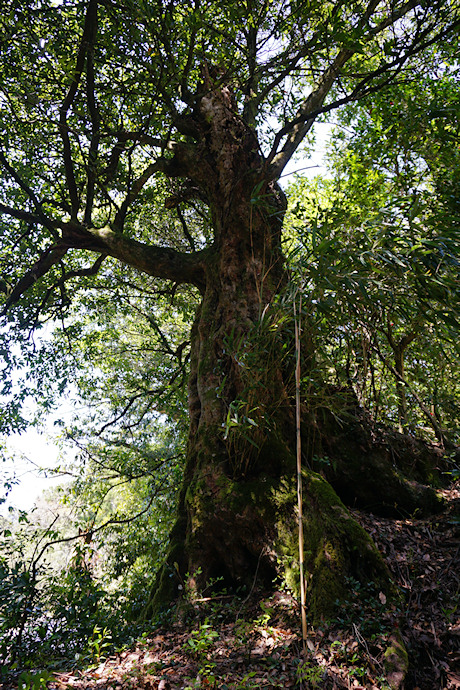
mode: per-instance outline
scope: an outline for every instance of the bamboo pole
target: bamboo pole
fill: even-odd
[[[302,296],[300,293],[298,318],[296,311],[296,301],[294,298],[295,351],[296,349],[296,368],[295,372],[296,392],[296,446],[297,468],[297,488],[298,510],[298,520],[299,526],[298,530],[300,582],[301,608],[301,618],[303,649],[305,653],[307,638],[306,599],[305,587],[304,564],[303,516],[302,485],[301,440],[301,425],[300,392],[301,364],[300,351],[301,316]]]

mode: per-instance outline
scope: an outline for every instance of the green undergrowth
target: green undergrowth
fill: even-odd
[[[211,594],[219,583],[210,582],[204,591],[185,589],[183,598],[134,639],[127,640],[124,645],[113,645],[108,630],[96,628],[88,638],[79,661],[62,658],[59,666],[51,664],[23,670],[17,682],[26,690],[39,690],[53,687],[53,672],[79,667],[88,687],[92,687],[92,670],[112,654],[126,648],[138,656],[138,663],[130,675],[139,682],[147,673],[159,680],[165,668],[176,667],[181,674],[181,686],[190,690],[194,688],[251,688],[264,687],[279,687],[333,688],[338,678],[351,683],[356,679],[364,687],[376,686],[383,690],[392,690],[385,674],[393,668],[395,640],[395,625],[399,612],[387,602],[383,594],[375,596],[375,585],[363,585],[350,578],[346,583],[349,595],[340,607],[340,614],[314,627],[309,619],[308,638],[304,647],[301,639],[298,601],[287,588],[271,594],[257,589],[251,592]],[[164,649],[169,649],[171,658],[160,655],[156,660],[155,647],[150,638],[164,640]],[[143,665],[144,657],[149,659],[148,670]]]

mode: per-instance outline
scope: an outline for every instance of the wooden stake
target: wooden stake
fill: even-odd
[[[296,308],[296,300],[294,299],[295,348],[296,352],[296,368],[295,372],[296,390],[296,421],[297,477],[298,516],[299,526],[298,532],[299,542],[300,591],[301,597],[301,617],[303,649],[305,653],[307,638],[306,601],[304,569],[304,551],[303,528],[302,476],[301,449],[301,421],[300,398],[300,386],[301,372],[300,349],[301,315],[302,296],[300,294],[299,303],[299,313],[297,319]]]

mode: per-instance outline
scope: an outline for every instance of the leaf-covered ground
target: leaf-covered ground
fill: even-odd
[[[356,583],[350,583],[350,599],[341,609],[337,619],[327,626],[310,631],[305,651],[300,638],[298,605],[288,594],[280,592],[273,596],[253,595],[250,600],[222,596],[184,603],[163,627],[154,631],[134,648],[104,660],[84,671],[71,670],[55,675],[56,681],[48,684],[50,688],[84,690],[126,690],[137,688],[156,690],[196,688],[286,688],[290,687],[332,689],[366,688],[379,689],[403,687],[407,690],[460,689],[460,526],[459,521],[460,491],[458,486],[444,492],[450,507],[442,515],[427,519],[389,520],[357,512],[355,515],[372,536],[385,556],[403,596],[403,604],[400,608],[390,607],[382,593],[356,590]],[[385,651],[397,636],[398,624],[409,656],[409,667],[403,686],[398,664],[390,672],[384,661]]]

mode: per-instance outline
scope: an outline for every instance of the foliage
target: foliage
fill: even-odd
[[[319,687],[322,680],[323,673],[324,673],[321,667],[316,665],[312,665],[309,660],[299,663],[297,671],[298,678],[300,686],[304,682],[308,683],[313,689]]]
[[[45,670],[34,673],[24,672],[20,674],[18,686],[19,690],[44,690],[48,687],[47,683],[53,680],[53,676],[47,671]]]
[[[46,625],[43,618],[43,604],[38,595],[37,578],[46,572],[46,566],[42,566],[40,574],[36,568],[29,567],[26,550],[28,539],[33,538],[37,539],[37,532],[29,529],[20,531],[16,536],[13,531],[15,527],[10,523],[9,528],[3,530],[1,542],[0,573],[0,658],[2,664],[11,663],[27,658],[28,654],[34,655],[39,649],[46,634]],[[20,522],[28,527],[28,521],[25,515],[21,513]]]
[[[457,2],[305,2],[228,3],[71,0],[49,3],[12,1],[0,18],[4,59],[0,65],[1,213],[0,284],[5,307],[0,335],[2,406],[0,430],[8,435],[54,410],[65,393],[77,413],[71,423],[55,423],[64,440],[80,449],[71,485],[61,492],[64,503],[75,511],[69,526],[3,534],[9,550],[1,558],[1,660],[70,653],[100,655],[117,617],[135,620],[141,613],[174,520],[186,452],[187,408],[185,385],[198,333],[190,326],[210,285],[221,269],[226,220],[232,210],[244,208],[248,220],[243,245],[254,250],[256,220],[269,225],[284,212],[278,181],[294,153],[303,147],[316,119],[347,105],[340,124],[353,134],[336,138],[332,158],[337,174],[329,181],[302,182],[290,190],[291,212],[284,230],[292,260],[291,284],[283,274],[266,310],[258,284],[259,315],[222,333],[222,356],[216,358],[221,381],[207,396],[223,401],[222,439],[232,451],[232,475],[246,477],[253,448],[273,427],[280,400],[259,403],[280,366],[290,371],[292,335],[292,293],[304,291],[305,376],[302,395],[312,411],[328,397],[323,381],[350,384],[377,420],[413,429],[427,423],[441,442],[459,433],[455,367],[458,284],[458,162],[456,112],[458,96],[454,51],[459,22]],[[238,123],[240,135],[227,149],[212,139],[213,98],[225,102],[227,123]],[[48,566],[49,551],[64,539],[73,544],[67,567],[52,573]],[[201,335],[200,353],[213,353],[212,329]],[[220,174],[235,167],[236,184],[219,186]],[[40,402],[35,420],[28,418],[26,403],[32,397]],[[282,256],[273,233],[268,231],[270,252]],[[209,644],[205,627],[194,642]],[[230,377],[242,371],[237,393]],[[229,149],[242,155],[224,161]],[[289,374],[286,379],[287,400],[291,394]],[[24,548],[34,538],[36,551]]]
[[[238,7],[228,3],[99,3],[93,0],[83,6],[78,2],[52,4],[12,2],[1,18],[6,58],[2,66],[2,165],[5,181],[2,192],[3,242],[2,285],[9,304],[23,297],[17,310],[9,315],[9,333],[4,335],[28,345],[23,329],[40,327],[47,318],[65,318],[76,292],[97,284],[96,273],[113,281],[119,271],[106,259],[107,253],[147,274],[181,283],[197,283],[186,278],[183,251],[200,261],[199,250],[212,247],[211,214],[193,184],[177,181],[184,176],[176,165],[175,152],[194,148],[193,112],[203,92],[203,73],[210,70],[219,86],[231,87],[240,116],[248,127],[256,129],[275,180],[308,133],[317,114],[357,100],[402,76],[413,81],[439,60],[439,45],[455,44],[454,32],[458,21],[455,3],[421,3],[411,8],[395,0],[388,12],[377,4],[340,3],[335,7],[319,0],[308,3],[246,3]],[[138,256],[134,238],[156,249]],[[87,315],[97,320],[90,295],[85,296]],[[107,230],[108,226],[126,238],[123,248]],[[87,251],[101,253],[96,263],[86,264]],[[69,340],[78,339],[78,329],[67,323]],[[48,277],[38,281],[26,270],[36,263],[35,276]],[[176,273],[169,264],[173,259],[182,264]],[[20,80],[13,66],[19,62],[23,65]],[[21,390],[30,389],[24,379]],[[146,271],[146,256],[152,258]]]
[[[212,629],[212,626],[207,619],[203,624],[201,624],[198,630],[193,630],[187,642],[187,649],[191,654],[200,659],[204,659],[218,636],[218,633]]]
[[[91,635],[87,642],[86,649],[87,654],[94,663],[99,664],[105,651],[111,648],[111,634],[107,627],[103,629],[96,625],[93,630]]]
[[[317,342],[326,366],[341,385],[352,384],[362,405],[371,409],[376,420],[400,425],[401,429],[429,430],[440,440],[458,438],[458,424],[456,363],[458,355],[458,274],[460,259],[458,240],[458,211],[454,209],[459,190],[455,175],[457,150],[447,145],[451,127],[443,128],[444,112],[432,109],[426,117],[426,101],[443,103],[448,112],[458,111],[457,74],[447,70],[441,80],[430,77],[369,100],[365,108],[349,109],[340,119],[340,127],[333,133],[330,156],[333,175],[330,179],[299,180],[290,187],[290,219],[293,255],[310,300],[316,305],[313,320],[317,329]]]
[[[91,567],[91,553],[77,536],[63,563],[53,559],[52,548],[69,539],[58,531],[39,527],[31,521],[24,527],[11,523],[10,535],[4,540],[0,570],[0,659],[6,672],[19,668],[53,667],[63,659],[72,659],[81,662],[100,659],[102,653],[131,639],[136,627],[132,620],[128,621],[124,600],[117,591],[109,588],[110,576],[98,577]]]

